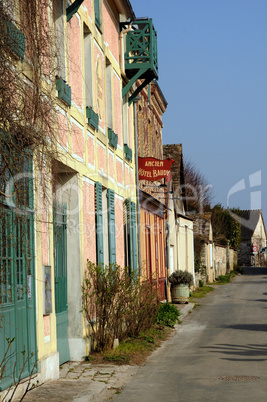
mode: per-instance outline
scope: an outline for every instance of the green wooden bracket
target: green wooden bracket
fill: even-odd
[[[122,90],[122,97],[124,97],[129,91],[132,86],[140,76],[144,74],[148,69],[150,67],[145,67],[147,68],[141,68],[130,80]]]
[[[73,4],[72,4],[66,9],[67,21],[68,23],[72,17],[78,10],[80,6],[83,2],[85,0],[75,0]]]
[[[143,82],[134,92],[130,97],[128,100],[129,107],[131,104],[137,96],[145,86],[149,84],[152,80],[154,78],[147,78],[147,79],[143,81]]]

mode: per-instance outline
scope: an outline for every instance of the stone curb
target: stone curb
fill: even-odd
[[[180,321],[182,321],[193,309],[195,305],[195,303],[187,303],[189,304],[177,305],[176,305],[178,309],[179,309],[181,314],[179,318]]]

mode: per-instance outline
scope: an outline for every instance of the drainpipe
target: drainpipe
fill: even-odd
[[[123,43],[123,35],[128,33],[128,32],[132,30],[131,23],[130,23],[128,28],[121,31],[120,34],[120,45],[121,65],[121,71],[124,75],[125,73],[125,65],[124,60]]]
[[[139,276],[141,276],[141,250],[140,229],[140,211],[139,190],[139,186],[138,165],[138,142],[137,138],[138,134],[137,125],[137,102],[141,99],[140,97],[136,97],[133,102],[134,104],[134,126],[135,144],[134,142],[135,148],[135,162],[136,194],[137,216],[137,228],[138,250],[138,258],[139,272]]]
[[[170,230],[168,220],[167,221],[168,214],[166,213],[165,229],[166,241],[165,255],[166,271],[165,285],[166,287],[166,300],[168,303],[168,279],[169,261],[169,248]]]

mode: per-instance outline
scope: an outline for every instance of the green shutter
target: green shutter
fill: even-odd
[[[104,249],[103,228],[103,223],[102,202],[102,184],[96,181],[95,186],[95,196],[96,218],[96,234],[97,256],[97,263],[100,264],[104,264]]]
[[[110,264],[115,264],[116,262],[116,245],[115,218],[115,195],[113,190],[109,189],[107,190],[108,206],[108,229],[109,249],[109,260]]]
[[[126,209],[126,219],[128,230],[128,231],[130,238],[128,250],[129,256],[128,260],[130,261],[130,267],[131,267],[133,271],[137,271],[137,260],[138,262],[137,253],[137,239],[136,218],[136,208],[135,203],[132,202],[130,198],[125,201]]]
[[[131,202],[131,227],[132,245],[132,258],[133,264],[132,262],[132,267],[135,272],[137,271],[137,259],[138,261],[137,254],[137,241],[136,214],[136,207],[135,203]]]
[[[94,0],[94,4],[95,16],[95,21],[96,25],[100,28],[101,26],[100,9],[100,0]]]

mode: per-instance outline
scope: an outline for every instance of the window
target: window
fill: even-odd
[[[125,201],[125,242],[126,246],[125,259],[125,263],[129,268],[129,272],[137,271],[137,237],[136,214],[136,205],[132,202],[130,198]]]
[[[112,264],[116,263],[116,247],[115,224],[115,195],[113,190],[109,189],[103,189],[102,184],[96,181],[95,186],[96,216],[96,234],[97,256],[97,263],[105,265]]]
[[[93,93],[92,72],[92,53],[91,36],[91,32],[90,32],[88,27],[84,24],[83,42],[84,46],[84,69],[85,91],[85,103],[86,107],[90,107],[90,105],[93,109]]]
[[[113,106],[112,87],[112,67],[108,59],[106,57],[106,91],[107,111],[107,122],[108,128],[114,129],[113,128]]]
[[[57,56],[57,73],[62,79],[66,80],[66,68],[65,45],[65,35],[64,12],[64,0],[54,0],[54,10],[53,16],[54,20],[55,38],[55,53]]]
[[[100,0],[94,0],[95,19],[95,23],[99,29],[100,27],[101,29],[101,11]]]

